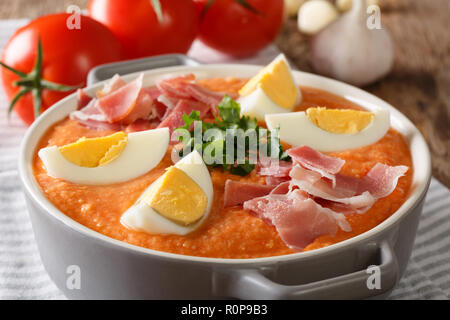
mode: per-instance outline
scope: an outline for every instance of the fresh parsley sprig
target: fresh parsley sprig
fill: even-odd
[[[214,167],[222,167],[224,171],[228,171],[233,174],[244,176],[250,173],[255,167],[254,161],[250,161],[256,158],[258,152],[263,148],[270,151],[272,147],[272,141],[276,141],[279,147],[278,158],[281,160],[289,160],[288,155],[284,151],[279,141],[278,136],[271,137],[271,131],[260,130],[256,119],[248,116],[241,116],[241,109],[239,103],[235,101],[230,97],[226,95],[217,107],[218,113],[214,122],[203,121],[200,117],[199,111],[193,111],[189,114],[184,114],[182,118],[185,125],[174,130],[183,129],[189,131],[190,137],[184,141],[184,146],[181,150],[185,156],[188,149],[200,151],[206,163]],[[201,128],[202,138],[200,143],[194,139],[194,128],[201,123]],[[248,134],[249,130],[253,130],[257,140],[252,140]],[[214,134],[213,139],[208,138],[207,131],[213,129]],[[244,161],[238,159],[238,155],[244,155]],[[234,150],[228,150],[233,152],[226,152],[231,146]],[[229,159],[231,153],[234,159]]]

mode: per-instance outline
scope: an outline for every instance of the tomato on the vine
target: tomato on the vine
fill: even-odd
[[[278,33],[282,25],[284,5],[284,0],[195,0],[202,12],[199,37],[204,43],[213,48],[229,55],[237,57],[244,57],[254,54],[272,42]]]
[[[122,56],[120,44],[113,34],[104,26],[98,22],[86,16],[80,15],[80,28],[69,28],[67,22],[71,15],[65,13],[42,16],[16,31],[6,45],[2,53],[1,60],[3,66],[1,73],[4,90],[9,100],[13,102],[11,106],[23,121],[27,124],[31,124],[37,115],[59,100],[74,91],[75,87],[84,86],[89,70],[97,65],[120,60]]]
[[[90,16],[106,25],[117,37],[121,42],[127,59],[136,58],[168,53],[186,53],[189,49],[198,32],[199,24],[199,13],[195,4],[190,0],[161,0],[157,1],[145,0],[116,0],[112,1],[108,0],[90,0],[88,7],[88,11]]]

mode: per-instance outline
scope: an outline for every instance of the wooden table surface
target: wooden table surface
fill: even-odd
[[[432,156],[433,166],[433,175],[448,187],[450,187],[450,50],[450,0],[425,1],[421,0],[380,0],[382,26],[390,31],[395,43],[395,63],[394,68],[390,74],[379,82],[363,88],[388,102],[397,108],[412,120],[424,135],[429,145]],[[84,9],[89,0],[1,0],[0,5],[0,19],[25,18],[34,18],[44,14],[63,11],[70,5],[75,4]],[[297,31],[296,20],[292,18],[286,21],[283,29],[276,40],[277,46],[296,63],[300,70],[313,72],[308,56],[308,39]]]

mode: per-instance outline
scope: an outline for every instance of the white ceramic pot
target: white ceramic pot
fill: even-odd
[[[19,169],[24,192],[36,239],[45,268],[54,282],[69,298],[82,299],[203,299],[216,298],[271,299],[346,299],[384,297],[392,290],[405,270],[411,252],[424,199],[431,177],[430,155],[422,135],[408,119],[393,107],[373,95],[350,85],[316,75],[295,71],[294,75],[298,84],[322,89],[342,96],[370,110],[376,107],[389,109],[391,116],[392,126],[404,135],[412,154],[414,173],[410,195],[403,205],[389,218],[374,228],[360,235],[325,248],[282,256],[252,259],[225,259],[184,256],[147,249],[116,240],[95,232],[72,220],[50,203],[42,193],[33,175],[32,162],[38,141],[51,125],[64,118],[76,108],[76,98],[74,94],[58,102],[33,123],[22,142]],[[164,76],[193,73],[199,78],[212,77],[250,77],[260,70],[258,66],[229,64],[219,65],[193,65],[189,65],[159,68],[145,71],[145,85],[153,85],[155,79]],[[164,65],[160,57],[119,64],[120,73]],[[371,264],[379,267],[381,284],[380,288],[369,288],[366,283],[371,274],[366,272]],[[90,81],[115,69],[113,65],[96,69],[90,76]],[[80,288],[68,285],[72,270],[80,271]],[[87,93],[92,94],[103,85],[99,83],[88,87]],[[123,78],[128,81],[137,75],[130,74]]]

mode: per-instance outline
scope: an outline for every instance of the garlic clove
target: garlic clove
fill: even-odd
[[[298,12],[300,8],[306,1],[307,0],[284,0],[285,8],[286,14],[287,12],[288,17],[293,17],[297,16]]]
[[[375,81],[387,74],[392,68],[394,57],[394,50],[392,41],[387,30],[383,29],[369,29],[367,26],[367,20],[369,16],[366,13],[366,7],[363,2],[364,0],[354,0],[354,4],[351,10],[343,15],[312,38],[310,46],[311,63],[316,72],[354,85],[361,86],[366,85]]]
[[[312,0],[304,3],[300,8],[298,12],[298,29],[303,33],[311,35],[316,33],[322,29],[333,21],[338,18],[339,14],[336,8],[329,2],[325,0]]]

